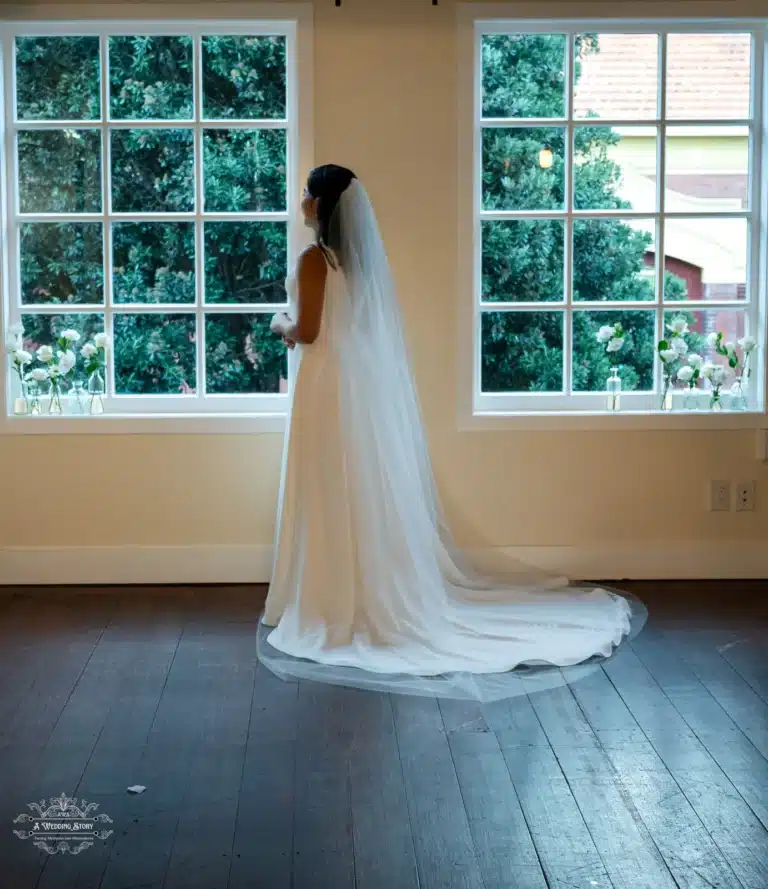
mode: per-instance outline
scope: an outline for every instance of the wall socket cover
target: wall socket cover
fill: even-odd
[[[729,511],[731,507],[731,489],[730,482],[719,480],[713,480],[710,485],[710,511]]]
[[[735,508],[737,512],[755,511],[756,489],[756,483],[755,481],[737,483],[735,490]]]

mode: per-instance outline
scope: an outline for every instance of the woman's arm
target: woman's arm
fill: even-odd
[[[316,340],[320,330],[324,301],[327,272],[327,264],[322,250],[314,245],[304,252],[300,258],[297,271],[297,284],[298,296],[297,317],[295,321],[284,313],[276,315],[272,323],[272,330],[282,336],[289,345],[293,343],[310,344]]]

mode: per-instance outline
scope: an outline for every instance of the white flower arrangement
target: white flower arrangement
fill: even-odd
[[[708,380],[711,386],[710,408],[719,408],[720,404],[721,389],[728,376],[728,367],[714,362],[705,362],[701,369],[701,377]]]
[[[621,324],[617,323],[612,325],[607,325],[601,326],[596,335],[598,342],[604,345],[606,352],[614,363],[615,359],[626,344],[626,334]]]

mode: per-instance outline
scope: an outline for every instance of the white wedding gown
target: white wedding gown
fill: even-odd
[[[522,665],[567,666],[610,655],[630,629],[631,606],[624,597],[603,589],[570,587],[546,577],[524,574],[502,581],[485,579],[463,564],[441,515],[389,269],[372,210],[362,187],[355,181],[342,198],[345,272],[329,269],[321,331],[312,346],[297,346],[295,379],[283,460],[273,574],[265,609],[259,645],[259,658],[276,673],[383,690],[489,698],[513,694],[519,677],[508,672]],[[289,298],[295,303],[295,280],[289,279]]]

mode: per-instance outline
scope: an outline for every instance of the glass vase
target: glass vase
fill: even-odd
[[[27,381],[27,395],[30,415],[40,415],[42,411],[40,392],[40,386],[38,382],[34,380]]]
[[[689,411],[694,411],[699,409],[700,403],[700,392],[694,387],[689,387],[686,391],[683,398],[683,409]]]
[[[730,406],[732,411],[744,411],[748,410],[748,402],[746,397],[743,379],[739,376],[734,382],[730,391]]]
[[[88,403],[89,414],[102,414],[104,411],[104,404],[105,386],[103,377],[100,370],[98,369],[91,373],[88,382]]]
[[[51,380],[48,393],[49,398],[48,413],[51,415],[61,415],[63,411],[61,399],[61,387],[58,380]]]
[[[606,383],[607,401],[607,411],[616,412],[620,410],[620,402],[622,383],[618,373],[618,369],[614,367],[611,372],[611,374]]]
[[[13,405],[13,414],[16,416],[25,416],[30,413],[29,392],[29,384],[21,378],[20,383],[20,394],[14,398]]]
[[[84,415],[87,411],[87,395],[82,381],[76,380],[73,384],[68,393],[68,404],[70,413],[76,415]]]
[[[719,412],[723,410],[721,395],[719,388],[714,390],[710,394],[709,409],[713,412]]]
[[[672,411],[673,403],[673,394],[670,379],[664,379],[660,408],[664,412],[668,412]]]

